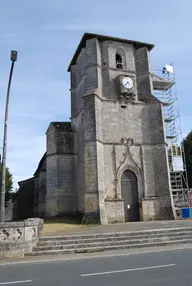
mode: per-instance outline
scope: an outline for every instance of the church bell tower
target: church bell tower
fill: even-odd
[[[74,159],[75,192],[78,198],[78,211],[83,212],[84,222],[101,222],[102,224],[129,221],[167,219],[172,217],[170,194],[170,181],[168,173],[168,164],[162,110],[161,104],[152,94],[153,85],[151,77],[149,54],[154,45],[130,40],[85,33],[76,51],[68,69],[71,75],[71,112],[72,128],[74,132],[74,145],[77,154]]]

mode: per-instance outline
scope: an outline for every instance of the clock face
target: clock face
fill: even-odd
[[[124,86],[124,87],[129,89],[133,87],[133,80],[132,79],[128,77],[124,77],[122,81],[122,83]]]

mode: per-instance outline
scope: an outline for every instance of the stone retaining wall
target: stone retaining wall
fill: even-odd
[[[25,220],[22,222],[6,222],[2,224],[0,224],[0,259],[7,258],[11,258],[20,256],[24,256],[24,253],[31,252],[33,247],[36,246],[39,238],[40,232],[42,230],[43,226],[43,220],[38,218],[32,218]]]

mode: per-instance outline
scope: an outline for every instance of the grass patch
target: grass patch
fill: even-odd
[[[65,234],[65,233],[74,231],[79,230],[88,226],[84,225],[78,225],[72,224],[66,223],[68,224],[62,223],[47,223],[43,225],[45,226],[44,227],[41,234],[43,236],[57,236]]]
[[[83,229],[81,228],[86,228],[90,226],[90,225],[81,224],[82,219],[82,215],[80,214],[74,214],[76,215],[61,217],[57,217],[46,219],[44,219],[44,227],[41,234],[43,236],[57,236],[62,235],[68,232],[77,231]]]
[[[81,219],[77,217],[64,217],[62,218],[56,217],[54,218],[44,219],[44,224],[65,224],[76,225],[80,225],[81,223]]]

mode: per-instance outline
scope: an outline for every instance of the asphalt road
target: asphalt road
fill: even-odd
[[[192,277],[192,271],[191,267],[192,263],[192,249],[184,249],[182,250],[172,250],[164,252],[155,252],[125,255],[117,255],[106,257],[97,256],[86,259],[84,258],[75,260],[29,263],[22,264],[0,265],[0,285],[47,286],[77,286],[87,286],[85,285],[98,286],[108,285],[111,286],[125,286],[129,285],[134,286],[148,286],[152,285],[161,286],[170,286],[191,285]]]

